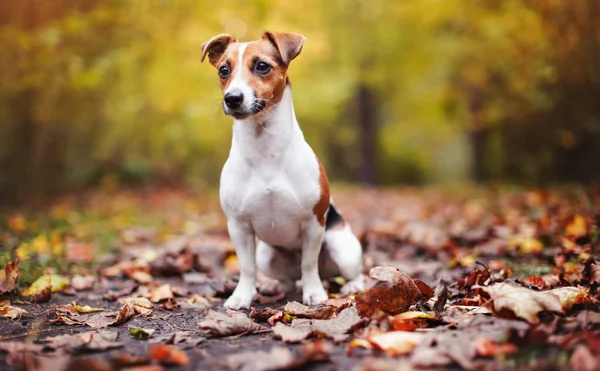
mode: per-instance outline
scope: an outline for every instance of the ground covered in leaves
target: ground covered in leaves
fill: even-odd
[[[63,198],[44,208],[4,211],[0,223],[1,262],[5,269],[0,275],[0,365],[8,370],[194,370],[198,369],[265,370],[300,368],[313,370],[492,369],[600,369],[600,254],[598,230],[599,217],[598,196],[590,191],[461,190],[456,192],[432,190],[372,190],[356,188],[336,192],[336,203],[364,244],[367,290],[352,297],[339,297],[342,278],[325,282],[331,298],[321,306],[309,308],[300,303],[300,293],[284,296],[276,283],[260,276],[253,309],[246,311],[224,311],[223,303],[235,286],[239,268],[216,197],[164,190],[100,192]]]

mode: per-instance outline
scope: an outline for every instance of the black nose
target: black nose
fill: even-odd
[[[238,90],[234,90],[225,94],[224,99],[225,103],[229,108],[234,109],[238,108],[242,103],[244,98],[242,92]]]

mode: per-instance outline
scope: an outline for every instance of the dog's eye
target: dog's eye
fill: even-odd
[[[226,65],[224,65],[219,68],[219,75],[222,79],[226,79],[230,74],[230,70],[228,66]]]
[[[268,73],[271,69],[272,67],[268,64],[266,62],[260,61],[256,64],[255,69],[255,71],[260,74],[264,74]]]

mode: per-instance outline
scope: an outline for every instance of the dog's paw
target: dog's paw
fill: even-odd
[[[249,309],[252,301],[252,297],[250,296],[237,296],[231,295],[227,300],[224,305],[225,308],[234,310],[245,309]]]
[[[227,300],[224,304],[225,308],[234,310],[245,309],[249,309],[254,296],[256,294],[256,290],[251,290],[247,292],[241,293],[236,289],[234,292]]]
[[[362,274],[360,274],[360,275],[348,282],[343,286],[341,287],[340,292],[341,296],[346,296],[351,294],[355,294],[364,290],[364,278]]]
[[[317,305],[321,304],[321,303],[329,298],[326,292],[322,286],[318,288],[310,289],[303,289],[303,303],[310,306]]]

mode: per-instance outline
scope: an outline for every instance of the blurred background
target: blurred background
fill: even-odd
[[[405,184],[517,183],[524,184],[590,183],[600,179],[600,2],[593,0],[402,0],[270,1],[158,0],[136,1],[98,0],[22,0],[0,2],[0,203],[23,202],[35,197],[93,187],[111,188],[154,185],[211,189],[216,185],[231,142],[231,120],[219,110],[221,96],[215,68],[200,61],[200,44],[216,34],[229,33],[244,41],[258,38],[264,30],[299,32],[308,37],[302,53],[290,66],[297,116],[305,135],[335,181],[378,185]]]

